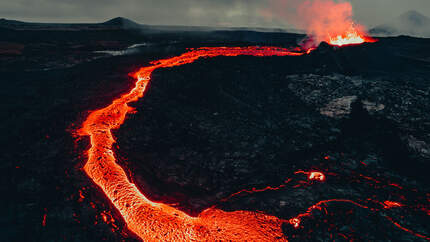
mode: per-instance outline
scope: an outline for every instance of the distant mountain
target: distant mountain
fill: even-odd
[[[246,27],[219,27],[197,26],[166,25],[150,25],[140,24],[124,17],[117,17],[100,23],[49,23],[27,22],[0,18],[0,28],[4,28],[18,30],[40,30],[59,31],[57,30],[66,31],[89,30],[134,30],[138,29],[147,33],[172,32],[191,32],[196,31],[200,32],[211,31],[232,31],[255,32],[276,32],[280,33],[285,32],[303,34],[304,31],[293,29]]]
[[[21,21],[13,20],[12,20],[1,18],[0,21],[0,27],[10,27],[14,28],[12,27],[23,26],[28,26],[33,24]]]
[[[1,25],[12,24],[10,25],[15,24],[21,24],[25,22],[23,22],[14,20],[10,20],[3,18],[0,19],[0,23]]]
[[[102,23],[40,23],[26,22],[1,18],[0,21],[0,27],[14,29],[19,29],[21,30],[26,29],[49,30],[92,30],[115,29],[140,29],[144,27],[144,25],[139,24],[131,20],[121,17],[117,17]]]
[[[369,31],[371,35],[387,36],[391,36],[406,35],[418,37],[425,37],[430,38],[430,18],[416,11],[408,11],[395,19],[389,23],[377,26],[373,28]]]
[[[129,19],[121,17],[116,17],[105,22],[101,23],[102,25],[116,27],[130,29],[135,29],[142,28],[142,25],[135,22]]]

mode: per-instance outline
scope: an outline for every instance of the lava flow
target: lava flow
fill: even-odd
[[[208,58],[220,56],[237,56],[241,55],[256,56],[302,56],[313,50],[295,50],[273,47],[211,47],[194,49],[179,56],[151,62],[149,66],[140,69],[132,75],[136,80],[135,87],[129,92],[114,100],[109,106],[91,112],[78,131],[78,136],[89,136],[91,145],[87,153],[88,159],[84,167],[86,173],[104,192],[123,217],[130,231],[134,232],[138,237],[145,241],[288,241],[282,230],[282,224],[289,224],[294,228],[303,227],[301,219],[312,217],[313,211],[322,209],[329,204],[336,203],[348,203],[375,212],[379,212],[397,227],[420,238],[430,240],[426,235],[420,234],[404,227],[381,211],[406,208],[406,204],[395,201],[387,200],[380,202],[369,199],[364,205],[349,199],[335,199],[323,200],[310,207],[305,212],[287,220],[280,219],[260,212],[244,211],[226,212],[214,206],[205,210],[195,217],[187,214],[167,204],[152,202],[138,190],[137,186],[130,181],[122,167],[118,165],[112,147],[115,141],[111,131],[119,128],[124,121],[127,114],[134,112],[128,104],[136,101],[143,96],[154,70],[158,69],[184,65],[195,61],[200,58]],[[224,202],[237,195],[284,189],[288,186],[295,188],[319,183],[326,182],[327,176],[336,173],[324,173],[317,171],[298,171],[294,174],[306,174],[307,181],[294,181],[290,178],[277,187],[254,188],[249,190],[244,189],[220,201]],[[358,177],[378,187],[384,185],[380,181],[360,174]],[[113,223],[114,220],[109,212],[103,212],[100,217],[107,223]],[[404,189],[399,185],[393,183],[387,183],[391,188]],[[46,224],[46,212],[41,223]],[[417,207],[428,212],[427,207]],[[80,199],[85,199],[84,195],[80,192]],[[330,156],[325,156],[324,160],[329,160]]]
[[[89,136],[91,144],[88,154],[88,159],[84,167],[86,174],[101,188],[123,217],[129,229],[146,241],[186,241],[199,240],[212,241],[219,240],[236,241],[240,240],[259,241],[272,241],[276,240],[285,241],[281,226],[283,221],[275,217],[260,213],[245,211],[226,212],[219,209],[211,208],[205,210],[196,217],[192,217],[177,209],[162,203],[156,203],[151,201],[139,191],[135,184],[131,183],[122,167],[117,164],[112,147],[115,142],[112,132],[113,129],[118,129],[132,109],[128,104],[136,101],[143,96],[151,77],[152,72],[157,69],[178,66],[194,62],[200,58],[206,57],[247,55],[252,56],[299,56],[305,54],[304,52],[297,52],[282,48],[272,47],[215,47],[194,49],[179,56],[152,62],[150,66],[141,68],[133,75],[136,79],[135,87],[129,92],[116,99],[107,107],[91,112],[78,132],[79,136]]]

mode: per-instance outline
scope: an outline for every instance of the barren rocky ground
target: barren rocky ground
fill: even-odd
[[[306,218],[298,230],[286,223],[283,230],[290,240],[306,241],[357,240],[384,241],[423,241],[430,236],[429,220],[430,102],[430,40],[405,37],[381,38],[378,43],[340,48],[334,48],[323,44],[310,55],[298,57],[219,57],[179,67],[157,70],[144,98],[133,104],[137,113],[129,116],[124,125],[115,132],[118,158],[138,187],[154,200],[169,203],[193,215],[208,207],[216,206],[225,210],[243,210],[260,211],[285,219],[293,218],[321,200],[346,199],[363,204],[369,208],[359,207],[347,202],[329,203]],[[261,33],[249,31],[168,32],[146,33],[141,31],[106,28],[91,30],[50,29],[22,30],[0,25],[0,67],[2,104],[1,137],[2,200],[1,236],[6,241],[134,241],[136,237],[129,233],[120,215],[82,171],[88,140],[76,140],[72,135],[90,110],[104,107],[117,96],[131,88],[134,80],[127,74],[154,60],[183,53],[187,48],[204,46],[269,45],[292,46],[304,36],[284,33]],[[326,176],[325,182],[309,182],[301,172],[322,171]],[[230,195],[242,190],[261,189],[283,185],[280,189]],[[384,208],[384,201],[396,201],[403,206]]]

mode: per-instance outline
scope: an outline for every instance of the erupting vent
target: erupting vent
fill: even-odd
[[[363,32],[356,29],[355,27],[351,26],[351,28],[346,32],[342,34],[331,36],[330,34],[329,37],[328,43],[331,45],[339,46],[350,45],[362,44],[366,42],[376,42],[376,39],[369,37]]]

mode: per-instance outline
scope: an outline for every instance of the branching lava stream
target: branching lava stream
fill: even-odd
[[[298,56],[309,54],[312,50],[292,50],[275,47],[210,47],[193,49],[179,56],[151,62],[149,66],[142,68],[132,75],[136,80],[134,88],[129,92],[114,100],[109,106],[91,112],[78,132],[78,136],[89,136],[91,144],[88,154],[88,159],[84,167],[85,172],[102,190],[122,215],[129,229],[144,241],[288,241],[282,230],[282,224],[287,223],[296,228],[301,227],[301,219],[310,216],[313,210],[320,210],[325,205],[331,203],[348,203],[363,208],[378,211],[382,210],[372,208],[347,199],[337,199],[323,200],[312,206],[305,212],[287,220],[282,219],[259,212],[243,211],[226,212],[214,206],[205,210],[195,217],[189,215],[167,204],[153,202],[140,192],[135,184],[131,183],[122,167],[118,165],[112,147],[115,141],[111,131],[119,128],[124,121],[127,114],[133,112],[133,108],[127,105],[143,97],[153,71],[157,69],[178,66],[194,62],[200,58],[208,58],[220,56],[235,56],[244,55],[261,57],[268,56]],[[315,171],[306,172],[297,170],[296,174],[307,176],[308,182],[295,183],[288,179],[278,187],[269,187],[258,189],[242,190],[220,201],[224,202],[238,195],[282,189],[290,185],[294,188],[309,183],[320,183],[325,182],[327,173]],[[393,201],[386,201],[378,206],[388,209],[404,206],[403,204]],[[421,238],[430,239],[424,235],[417,234],[410,230],[403,227],[391,218],[386,216],[388,220],[401,229]],[[107,220],[105,214],[102,219]]]

